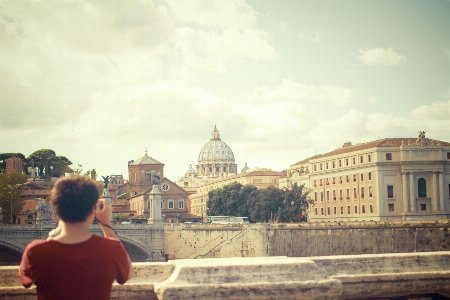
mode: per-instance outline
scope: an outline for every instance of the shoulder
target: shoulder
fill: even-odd
[[[49,242],[48,241],[44,239],[37,239],[33,241],[26,246],[25,251],[34,248],[45,245]]]
[[[120,245],[121,245],[121,241],[118,239],[109,237],[107,238],[99,236],[94,234],[93,237],[93,242],[99,244],[104,244],[109,246]]]

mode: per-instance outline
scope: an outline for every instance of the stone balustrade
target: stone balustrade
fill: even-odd
[[[255,299],[362,299],[387,298],[406,296],[410,298],[438,294],[450,297],[450,252],[440,252],[377,254],[297,258],[287,257],[190,259],[151,263],[133,263],[135,274],[134,278],[124,285],[113,284],[112,299]],[[21,286],[17,266],[0,266],[0,299],[36,299],[34,288],[26,289]]]

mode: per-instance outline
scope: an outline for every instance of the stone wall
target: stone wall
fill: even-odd
[[[443,251],[450,251],[450,243],[449,220],[427,222],[423,221],[369,222],[332,222],[285,224],[216,225],[209,224],[199,225],[177,224],[166,225],[164,229],[164,251],[169,259],[206,258],[282,256],[300,257],[309,256],[345,255],[362,254],[397,253]]]
[[[183,224],[172,224],[164,226],[164,251],[169,259],[209,258],[246,257],[257,257],[269,255],[269,245],[268,240],[269,232],[269,228],[268,224],[230,225],[200,224],[199,225]]]

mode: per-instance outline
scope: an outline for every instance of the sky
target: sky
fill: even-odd
[[[239,171],[247,163],[250,168],[259,167],[280,171],[305,158],[339,148],[347,141],[356,144],[389,137],[415,138],[422,129],[428,138],[450,142],[450,1],[380,0],[329,1],[283,0],[110,1],[0,0],[0,152],[19,152],[27,156],[39,149],[49,148],[87,170],[96,169],[99,175],[123,174],[127,179],[127,161],[140,159],[145,153],[165,164],[164,175],[173,181],[184,174],[190,164],[196,166],[201,148],[209,141],[215,125],[223,140],[232,148]]]

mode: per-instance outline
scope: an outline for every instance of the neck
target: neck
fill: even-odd
[[[83,222],[71,223],[67,223],[60,220],[59,229],[60,227],[60,233],[52,239],[65,244],[74,244],[83,242],[89,239],[93,235],[89,230],[90,222],[87,220]]]

